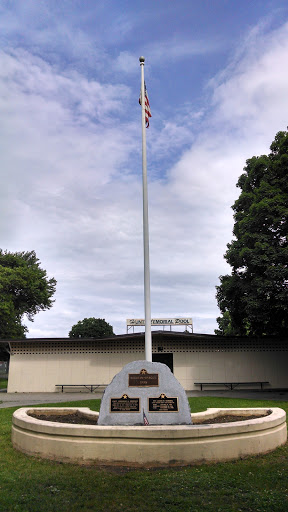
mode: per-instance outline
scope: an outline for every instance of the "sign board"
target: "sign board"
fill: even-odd
[[[154,318],[156,319],[151,319],[151,325],[154,326],[165,326],[192,325],[192,318],[164,318],[166,319]],[[145,326],[145,320],[143,319],[127,319],[126,321],[126,325],[129,326]]]
[[[149,397],[149,412],[178,412],[178,397],[170,397],[168,398],[163,392],[158,398],[156,397]]]
[[[140,373],[134,374],[129,374],[129,381],[128,386],[131,387],[152,387],[159,386],[159,377],[158,373],[148,373],[145,369],[141,369]]]
[[[140,411],[139,404],[139,398],[130,398],[126,393],[124,394],[123,394],[121,398],[111,398],[110,401],[110,412],[113,413],[117,412],[118,413],[125,413],[138,412]]]

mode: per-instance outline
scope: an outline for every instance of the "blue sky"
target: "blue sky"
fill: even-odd
[[[286,129],[288,104],[288,4],[283,0],[145,1],[67,1],[16,0],[0,2],[0,170],[1,174],[0,207],[1,247],[10,251],[35,250],[43,266],[58,282],[53,309],[36,315],[34,323],[28,322],[29,336],[66,336],[74,323],[90,316],[105,318],[118,334],[126,331],[126,318],[144,318],[142,226],[141,111],[138,102],[140,83],[139,55],[145,55],[145,76],[152,112],[151,127],[147,131],[152,317],[193,316],[194,332],[213,333],[219,313],[215,298],[215,288],[221,275],[230,271],[223,258],[227,244],[232,239],[233,219],[231,206],[239,194],[236,184],[247,158],[267,152],[277,131]]]

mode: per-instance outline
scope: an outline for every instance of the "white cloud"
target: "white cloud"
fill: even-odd
[[[76,65],[82,68],[101,66],[107,56],[100,37],[96,37],[99,32],[94,30],[93,38],[77,24],[88,11],[81,8],[76,13],[71,5],[65,5],[54,2],[40,2],[16,0],[12,3],[4,1],[0,6],[0,39],[2,48],[15,48],[32,49],[33,54],[43,57],[49,62],[53,62],[61,67],[65,61],[67,67]],[[97,16],[97,8],[101,10],[101,6],[93,5],[93,14]]]
[[[222,46],[221,41],[209,40],[204,40],[184,38],[181,36],[177,36],[164,40],[157,40],[145,45],[141,50],[144,55],[149,55],[149,61],[154,66],[166,67],[175,61],[184,59],[188,57],[217,53]],[[135,65],[140,56],[127,50],[126,50],[119,53],[113,65],[114,69],[127,73],[135,73]]]
[[[159,41],[155,44],[147,45],[147,54],[149,54],[151,61],[169,65],[170,62],[178,59],[182,59],[198,55],[212,54],[218,52],[222,46],[221,42],[214,39],[200,39],[184,38],[178,35],[165,40]]]
[[[73,324],[85,317],[94,316],[104,318],[119,332],[125,332],[125,318],[143,316],[142,228],[140,130],[126,113],[131,104],[130,88],[120,85],[105,84],[99,79],[89,80],[81,73],[62,71],[27,51],[0,52],[0,104],[1,114],[0,137],[3,149],[0,154],[1,190],[1,233],[3,248],[10,250],[35,250],[45,269],[58,280],[56,302],[51,311],[37,314],[34,324],[29,324],[29,336],[66,336]],[[276,131],[286,127],[288,77],[285,65],[287,58],[287,25],[268,35],[262,33],[257,35],[257,45],[245,43],[245,48],[235,62],[211,84],[213,99],[206,117],[200,113],[199,132],[195,135],[186,109],[164,122],[160,133],[152,125],[147,137],[151,145],[149,182],[152,316],[193,315],[195,332],[213,332],[218,312],[214,296],[219,274],[230,271],[222,257],[232,236],[232,211],[230,207],[240,192],[234,187],[247,157],[267,151]],[[132,53],[124,52],[117,62],[120,68],[130,70]],[[198,49],[176,46],[174,58]],[[174,41],[162,45],[155,57],[159,58]],[[174,150],[175,165],[170,164],[170,145]],[[153,170],[154,166],[162,167],[160,178]],[[181,147],[191,145],[181,156]]]
[[[137,63],[137,57],[136,55],[132,55],[130,52],[126,51],[121,51],[117,57],[114,64],[114,68],[118,71],[126,73],[135,73],[135,67]],[[140,56],[139,54],[138,59]]]
[[[215,113],[212,120],[218,123],[220,119],[226,126],[226,130],[236,129],[240,135],[245,136],[247,125],[251,126],[252,121],[255,135],[268,132],[267,127],[271,134],[287,124],[287,117],[286,113],[288,101],[286,92],[288,83],[288,72],[284,63],[287,59],[288,49],[288,22],[279,29],[275,30],[267,35],[257,31],[255,35],[249,39],[250,44],[247,48],[247,41],[244,46],[245,52],[242,56],[241,60],[228,67],[227,72],[220,76],[220,82],[215,81],[214,99]]]

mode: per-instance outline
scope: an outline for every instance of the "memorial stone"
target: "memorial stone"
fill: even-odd
[[[101,425],[144,425],[186,425],[192,424],[190,410],[188,400],[185,391],[171,371],[165,364],[140,360],[128,364],[114,377],[112,381],[107,387],[102,398],[98,424]]]

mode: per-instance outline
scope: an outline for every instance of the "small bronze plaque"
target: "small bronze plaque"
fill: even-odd
[[[139,405],[140,399],[138,398],[131,398],[126,394],[122,394],[124,395],[120,398],[111,398],[110,405],[110,412],[119,412],[123,413],[134,412],[139,412],[140,410],[140,403]]]
[[[149,412],[178,412],[178,397],[170,397],[168,398],[165,394],[161,394],[159,398],[149,398]]]
[[[129,374],[129,378],[128,385],[130,387],[152,387],[159,386],[159,374],[157,373],[149,374],[146,369],[142,369],[139,374]]]

